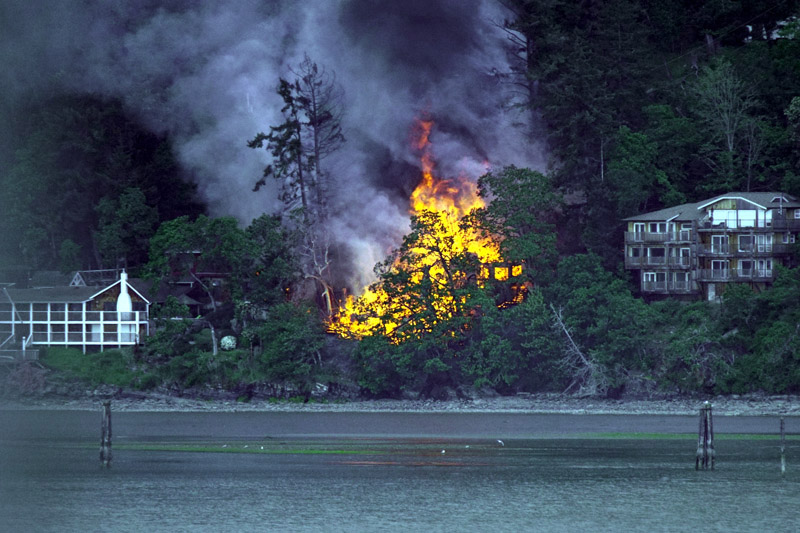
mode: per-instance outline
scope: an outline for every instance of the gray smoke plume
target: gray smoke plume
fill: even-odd
[[[445,176],[464,174],[476,179],[490,164],[494,168],[509,164],[542,169],[544,164],[539,146],[524,127],[525,116],[508,108],[508,87],[497,74],[509,71],[505,36],[498,25],[507,15],[496,0],[167,0],[6,0],[0,4],[0,55],[4,113],[35,95],[80,90],[117,97],[150,128],[172,137],[181,164],[197,178],[199,188],[213,215],[234,215],[246,224],[264,212],[275,212],[279,206],[274,183],[255,193],[251,189],[269,160],[267,152],[248,149],[245,143],[257,133],[282,122],[281,101],[275,91],[280,76],[289,76],[305,55],[333,74],[344,90],[343,129],[348,142],[324,162],[335,183],[333,228],[339,241],[348,248],[354,264],[348,280],[356,290],[370,280],[373,265],[397,245],[408,227],[408,196],[419,178],[419,164],[409,136],[416,118],[424,114],[436,121],[431,138],[437,173]]]

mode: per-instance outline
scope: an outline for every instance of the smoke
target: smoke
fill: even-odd
[[[278,210],[277,188],[273,182],[255,194],[251,189],[268,162],[268,153],[250,149],[245,144],[257,133],[281,122],[281,101],[275,91],[280,76],[288,76],[305,54],[334,75],[343,88],[345,146],[324,161],[335,183],[333,232],[354,258],[350,284],[357,289],[370,278],[372,266],[396,246],[408,228],[408,196],[419,178],[419,164],[409,138],[415,119],[424,113],[436,122],[431,138],[438,174],[464,174],[475,178],[486,170],[486,163],[496,167],[511,164],[542,169],[543,157],[529,130],[517,126],[524,116],[507,110],[508,88],[496,73],[508,71],[504,33],[496,26],[506,14],[495,0],[404,0],[400,3],[375,0],[239,0],[219,1],[171,0],[5,0],[0,5],[2,113],[37,95],[69,91],[87,91],[121,98],[128,110],[155,131],[171,135],[182,166],[193,174],[212,215],[234,215],[245,224],[262,213]]]

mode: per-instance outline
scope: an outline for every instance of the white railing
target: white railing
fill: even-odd
[[[773,269],[769,268],[754,268],[752,269],[704,269],[700,271],[700,279],[704,281],[734,281],[766,279],[773,279]]]
[[[137,344],[140,337],[137,332],[92,332],[88,331],[84,333],[80,332],[36,332],[29,337],[30,343],[43,344]]]
[[[77,311],[70,311],[65,314],[63,310],[59,311],[51,311],[49,315],[47,311],[33,311],[31,316],[32,320],[26,319],[20,320],[21,322],[46,323],[127,323],[135,324],[147,322],[148,319],[147,312],[141,311],[127,312],[105,311],[86,311],[85,313]]]
[[[691,281],[679,280],[675,280],[671,281],[642,281],[642,292],[680,292],[682,293],[689,292],[693,290]]]
[[[692,234],[691,230],[678,230],[680,231],[657,232],[650,232],[646,231],[640,232],[625,232],[625,241],[629,243],[648,243],[671,242],[684,242],[692,240]]]

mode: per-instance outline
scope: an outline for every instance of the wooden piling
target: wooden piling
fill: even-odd
[[[786,468],[785,453],[785,422],[784,417],[780,417],[780,441],[781,443],[780,448],[781,470],[781,475],[784,477]]]
[[[713,405],[709,404],[707,409],[708,429],[708,444],[707,446],[710,457],[710,467],[713,471],[715,467],[715,455],[714,440],[713,419],[712,406]]]
[[[111,465],[112,453],[111,447],[112,443],[111,406],[111,400],[105,400],[102,405],[101,430],[100,460],[103,466],[107,467]]]
[[[712,407],[710,403],[706,401],[701,409],[699,414],[698,441],[696,456],[696,470],[710,468],[713,470],[715,466],[715,457],[713,427],[713,418]]]

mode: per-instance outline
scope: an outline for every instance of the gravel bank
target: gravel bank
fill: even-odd
[[[449,401],[407,400],[372,400],[337,402],[333,401],[301,403],[283,401],[253,400],[247,403],[230,400],[216,400],[210,401],[151,394],[147,395],[122,395],[112,400],[114,411],[141,412],[245,412],[256,411],[301,412],[509,412],[555,414],[636,414],[659,415],[695,415],[705,399],[695,398],[630,399],[580,398],[555,394],[537,394]],[[765,415],[800,416],[800,396],[787,395],[777,396],[752,395],[734,396],[707,398],[713,406],[716,414],[732,416],[761,416]],[[36,409],[41,410],[98,410],[103,396],[74,399],[38,398],[10,400],[0,400],[0,410]]]

